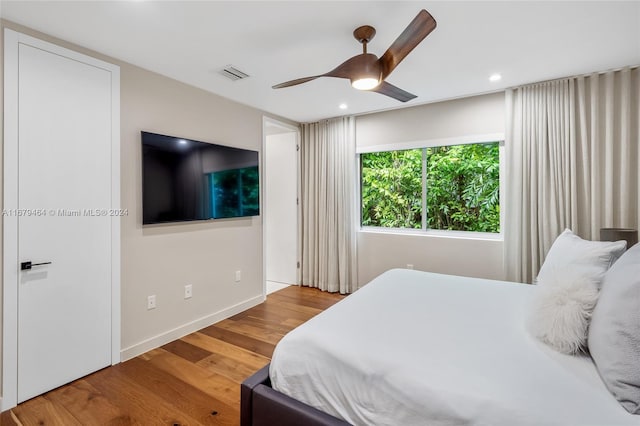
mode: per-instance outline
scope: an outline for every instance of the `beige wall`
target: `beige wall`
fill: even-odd
[[[497,133],[504,133],[505,127],[505,113],[504,92],[458,99],[360,116],[356,117],[356,136],[358,148],[377,145],[448,138]]]
[[[504,276],[502,256],[503,252],[503,241],[479,238],[442,236],[443,235],[425,235],[360,231],[358,235],[358,251],[359,283],[363,285],[384,271],[395,268],[405,268],[410,263],[414,269],[439,273],[502,280]]]
[[[141,227],[141,163],[140,130],[144,130],[198,140],[216,142],[236,147],[260,150],[262,143],[262,112],[238,104],[156,74],[121,63],[121,130],[122,206],[129,209],[129,216],[124,217],[122,223],[122,344],[124,350],[142,341],[242,302],[262,295],[262,226],[260,217],[184,224]],[[157,295],[157,309],[146,311],[147,295]],[[193,284],[193,299],[183,300],[185,284]],[[242,281],[235,284],[234,275],[236,270],[242,270]]]
[[[259,302],[263,296],[262,222],[260,217],[188,224],[141,227],[141,162],[140,131],[145,130],[261,151],[263,112],[234,102],[165,77],[47,36],[3,20],[2,30],[7,27],[118,65],[121,69],[121,206],[130,212],[122,221],[122,269],[121,278],[122,306],[122,348],[127,358],[162,340],[153,337],[174,335],[195,326],[218,319],[236,305]],[[157,296],[157,309],[146,311],[146,297],[153,294]],[[193,299],[183,300],[185,284],[193,284]],[[242,270],[242,282],[234,283],[235,270]],[[4,42],[0,34],[0,47]]]
[[[397,232],[379,232],[364,230],[358,233],[358,262],[359,284],[363,285],[379,274],[391,268],[403,268],[412,263],[415,269],[450,274],[495,279],[504,279],[503,258],[503,239],[456,235],[412,234]],[[501,133],[505,132],[505,115],[504,92],[424,105],[403,109],[360,116],[356,117],[356,142],[359,149],[380,145],[454,138]]]

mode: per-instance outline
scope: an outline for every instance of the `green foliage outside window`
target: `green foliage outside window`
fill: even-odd
[[[422,206],[421,200],[422,192],[422,149],[368,153],[361,155],[362,169],[362,225],[397,228],[421,228]]]
[[[361,154],[362,225],[395,228],[422,228],[423,190],[422,161],[426,155],[426,216],[427,228],[434,229],[491,232],[499,232],[500,221],[499,200],[499,142],[482,144],[473,144],[410,150]]]

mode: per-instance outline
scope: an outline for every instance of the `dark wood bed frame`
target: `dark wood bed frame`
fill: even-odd
[[[241,426],[324,426],[342,426],[350,424],[343,421],[281,393],[272,388],[269,373],[270,364],[268,364],[243,382],[241,386]]]

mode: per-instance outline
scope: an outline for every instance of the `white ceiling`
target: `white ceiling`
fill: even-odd
[[[0,17],[190,84],[239,102],[300,122],[314,121],[335,116],[396,108],[494,91],[519,84],[640,64],[640,1],[613,2],[577,1],[522,2],[396,1],[377,2],[363,1],[315,2],[299,1],[274,2],[220,1],[99,1],[41,2],[0,0]],[[439,25],[396,69],[386,81],[419,96],[405,104],[379,94],[358,91],[350,87],[348,80],[324,78],[295,87],[273,90],[272,85],[295,78],[325,73],[361,50],[361,46],[351,35],[356,27],[367,24],[376,27],[377,35],[369,45],[369,51],[380,56],[403,30],[421,8],[428,9]],[[229,63],[250,75],[249,79],[233,82],[217,73]],[[499,83],[488,82],[488,76],[497,71],[504,77]],[[338,109],[339,103],[347,103],[348,110]]]

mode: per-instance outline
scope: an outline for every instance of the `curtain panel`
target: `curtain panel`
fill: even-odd
[[[356,213],[357,209],[355,137],[354,121],[352,117],[340,118],[302,125],[301,156],[302,236],[302,284],[330,292],[351,293],[357,289],[356,242]]]
[[[569,78],[508,89],[506,93],[507,112],[506,159],[507,187],[505,193],[505,262],[506,278],[511,281],[532,282],[554,240],[567,227],[585,239],[598,240],[601,227],[628,227],[637,229],[639,224],[640,152],[640,73],[638,68],[626,68],[618,71]]]

